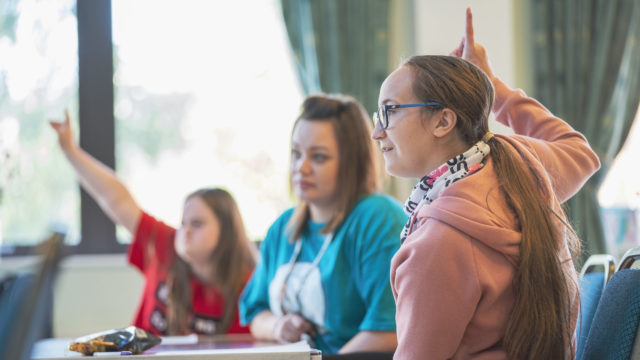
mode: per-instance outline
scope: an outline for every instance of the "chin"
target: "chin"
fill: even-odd
[[[191,260],[191,259],[188,255],[188,254],[183,251],[181,252],[176,252],[177,257],[185,262],[189,263]]]
[[[387,173],[393,176],[398,177],[404,177],[401,172],[399,172],[397,168],[393,166],[394,165],[386,161],[385,165],[385,169]]]
[[[416,176],[406,169],[398,168],[400,167],[395,167],[391,164],[387,163],[385,167],[387,173],[395,177],[402,178],[416,178]]]
[[[297,198],[302,201],[308,202],[313,200],[313,193],[312,195],[309,191],[305,191],[300,189],[296,189],[295,193]]]

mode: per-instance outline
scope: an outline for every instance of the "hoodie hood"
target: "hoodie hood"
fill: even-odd
[[[515,260],[519,254],[521,235],[515,214],[509,207],[499,187],[490,156],[481,170],[462,179],[444,190],[434,202],[419,209],[416,221],[419,227],[430,219],[435,219],[504,254]]]

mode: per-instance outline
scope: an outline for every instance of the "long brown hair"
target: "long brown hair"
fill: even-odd
[[[301,120],[314,121],[326,121],[332,124],[338,146],[339,160],[337,179],[337,211],[320,232],[327,233],[334,231],[347,215],[361,196],[369,194],[379,190],[378,167],[374,144],[370,139],[372,124],[363,106],[352,97],[341,95],[322,95],[307,96],[302,105],[302,111],[294,123],[292,133],[296,126]],[[301,200],[295,210],[288,224],[288,229],[291,233],[290,240],[292,241],[302,235],[310,215],[308,204]]]
[[[246,235],[242,219],[235,201],[227,191],[217,188],[210,189],[200,189],[188,195],[185,201],[197,196],[206,203],[217,218],[220,226],[220,230],[218,243],[211,255],[210,261],[214,266],[213,275],[214,283],[221,292],[225,300],[225,304],[220,326],[216,328],[216,333],[226,333],[235,317],[237,298],[250,272],[255,267],[255,255]],[[182,334],[188,331],[190,316],[192,312],[192,295],[189,265],[183,260],[176,256],[169,272],[167,283],[169,291],[168,314],[168,334]]]
[[[551,200],[555,197],[526,158],[522,157],[502,139],[493,137],[488,143],[499,187],[508,205],[517,217],[521,232],[520,253],[513,282],[515,303],[507,324],[503,345],[509,358],[518,359],[552,359],[565,358],[567,347],[571,344],[570,277],[560,255],[566,243],[557,240],[560,238],[567,242],[575,258],[580,245],[564,214],[555,211]],[[470,146],[480,140],[488,130],[488,120],[494,98],[494,91],[491,81],[484,72],[469,62],[455,57],[443,56],[415,56],[404,62],[414,73],[412,88],[415,96],[424,101],[437,101],[455,112],[458,119],[456,129],[463,140]],[[424,108],[430,112],[438,110]]]

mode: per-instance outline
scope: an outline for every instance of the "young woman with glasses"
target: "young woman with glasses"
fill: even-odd
[[[579,306],[577,278],[572,260],[577,254],[580,244],[559,205],[575,194],[599,166],[599,161],[584,137],[523,92],[510,88],[493,75],[484,48],[474,42],[471,12],[467,10],[466,35],[450,56],[414,56],[386,78],[381,88],[373,138],[380,144],[388,172],[396,176],[420,179],[404,206],[409,219],[401,234],[402,244],[392,261],[391,282],[397,306],[398,347],[394,357],[401,359],[573,359],[574,332]],[[516,136],[493,135],[488,128],[488,118],[492,110],[497,120],[513,129]]]
[[[125,227],[134,237],[128,251],[128,262],[142,272],[145,278],[144,289],[133,325],[159,335],[175,335],[193,333],[208,335],[227,333],[248,333],[249,329],[239,323],[237,300],[255,265],[254,251],[246,236],[242,220],[235,201],[227,191],[220,189],[202,189],[194,192],[185,199],[181,228],[176,229],[157,220],[141,209],[125,186],[117,178],[113,171],[88,154],[75,143],[68,116],[64,123],[50,123],[57,133],[61,148],[76,172],[82,186],[95,200],[112,221]]]
[[[250,324],[252,333],[259,338],[291,342],[306,339],[325,354],[360,351],[393,351],[396,345],[395,324],[395,306],[389,282],[390,259],[400,244],[398,235],[406,219],[399,204],[390,198],[376,193],[379,189],[379,176],[374,145],[370,140],[372,125],[363,107],[352,98],[343,96],[318,95],[309,97],[304,101],[301,114],[294,124],[291,140],[290,185],[298,200],[298,206],[282,214],[271,227],[261,247],[261,259],[241,298],[240,307],[242,321]]]

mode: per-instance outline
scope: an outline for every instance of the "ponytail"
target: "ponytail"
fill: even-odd
[[[510,359],[564,359],[572,337],[571,331],[570,291],[560,254],[565,242],[558,242],[559,237],[564,237],[564,226],[570,227],[567,222],[552,209],[549,192],[537,184],[545,183],[524,157],[522,162],[514,151],[507,148],[502,139],[494,138],[489,141],[490,151],[499,185],[507,203],[517,216],[522,236],[520,246],[520,256],[516,267],[513,285],[515,296],[515,303],[505,331],[504,347]],[[576,236],[569,236],[568,242],[577,242]]]

